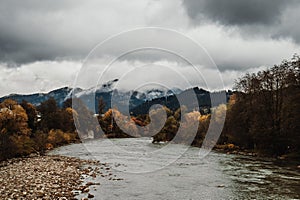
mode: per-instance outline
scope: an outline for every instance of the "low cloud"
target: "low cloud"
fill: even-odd
[[[48,92],[53,89],[68,86],[72,86],[76,76],[81,66],[81,62],[65,61],[60,62],[56,61],[44,61],[42,62],[35,62],[27,64],[23,64],[18,67],[13,68],[9,67],[5,64],[0,64],[0,79],[1,85],[0,96],[2,96],[14,93],[25,94],[40,92]]]
[[[67,86],[72,87],[79,87],[87,89],[114,79],[116,78],[120,79],[115,89],[126,90],[140,90],[152,88],[159,86],[169,89],[177,88],[184,89],[198,86],[210,90],[231,89],[235,80],[243,74],[243,72],[234,70],[227,70],[222,72],[215,68],[199,67],[197,72],[192,66],[183,66],[176,62],[161,61],[159,62],[142,62],[120,61],[115,62],[106,72],[101,78],[95,75],[97,71],[103,71],[107,66],[100,63],[94,69],[90,67],[86,73],[81,73],[82,62],[64,61],[44,61],[25,64],[14,68],[9,67],[4,64],[0,64],[0,79],[1,85],[0,96],[3,96],[14,93],[23,94],[30,94],[40,92],[48,92],[54,89]],[[260,68],[255,68],[247,70],[250,72],[255,72]],[[74,81],[79,77],[80,81]]]

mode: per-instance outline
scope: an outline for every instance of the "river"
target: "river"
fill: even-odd
[[[129,139],[96,140],[87,142],[83,144],[74,144],[53,150],[50,154],[56,154],[69,156],[73,156],[85,159],[96,159],[102,162],[107,162],[112,168],[112,173],[123,180],[115,181],[106,179],[102,177],[97,178],[101,185],[90,192],[95,195],[95,199],[123,200],[128,199],[141,199],[145,200],[160,199],[185,199],[189,200],[208,199],[300,199],[300,170],[294,165],[289,165],[283,162],[279,162],[269,159],[260,159],[248,156],[234,155],[229,155],[212,151],[207,156],[202,159],[199,158],[199,148],[192,147],[188,148],[184,145],[170,144],[160,144],[156,145],[152,144],[150,138],[133,138]],[[163,149],[168,145],[168,151],[160,152],[159,150]],[[148,156],[150,151],[155,157]]]

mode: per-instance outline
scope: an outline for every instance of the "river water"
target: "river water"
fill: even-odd
[[[111,168],[111,173],[123,180],[110,180],[104,177],[99,177],[94,180],[102,184],[98,187],[94,188],[89,192],[95,195],[95,199],[123,200],[130,199],[141,199],[145,200],[160,199],[185,199],[189,200],[194,199],[292,199],[300,199],[300,171],[295,164],[291,165],[283,162],[279,163],[277,161],[238,155],[230,155],[214,152],[210,152],[205,158],[199,159],[199,148],[192,147],[188,148],[184,145],[170,144],[160,144],[156,145],[152,144],[150,138],[132,138],[128,139],[96,140],[87,142],[83,144],[74,144],[56,149],[50,153],[70,156],[74,156],[85,159],[96,159],[108,163]],[[159,151],[162,149],[167,149],[167,151]]]

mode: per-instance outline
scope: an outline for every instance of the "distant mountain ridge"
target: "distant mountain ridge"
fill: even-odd
[[[213,105],[217,105],[227,103],[232,93],[231,91],[210,92],[198,87],[187,89],[183,91],[178,94],[174,95],[165,96],[153,99],[135,107],[131,109],[131,113],[135,115],[145,114],[149,112],[149,110],[152,106],[157,104],[165,106],[175,112],[181,106],[178,99],[184,99],[185,105],[188,111],[199,110],[202,114],[206,114],[210,113],[210,110]],[[191,98],[190,94],[195,94],[196,102]],[[213,99],[213,104],[211,103]]]
[[[175,93],[171,90],[165,91],[157,89],[149,90],[144,92],[134,91],[119,91],[113,88],[118,79],[115,79],[102,85],[101,85],[87,89],[64,87],[51,91],[47,93],[38,93],[22,95],[23,94],[13,94],[5,96],[0,98],[0,103],[6,99],[12,99],[20,103],[24,100],[36,106],[38,106],[43,102],[51,98],[51,97],[55,99],[58,105],[58,106],[62,107],[64,102],[68,99],[73,97],[77,97],[84,101],[87,106],[91,111],[98,107],[98,101],[102,98],[106,105],[105,111],[109,109],[111,104],[111,98],[114,92],[116,99],[113,100],[123,103],[130,95],[130,109],[142,104],[147,101],[154,99],[159,98],[181,92],[181,90],[176,88],[174,89]],[[92,98],[95,98],[95,106],[91,100]]]
[[[53,90],[47,93],[38,93],[26,95],[17,94],[13,94],[0,98],[0,103],[6,99],[12,99],[20,103],[24,100],[38,107],[43,102],[52,97],[56,100],[58,106],[62,107],[65,101],[73,96],[80,98],[87,106],[91,110],[97,111],[99,100],[102,98],[106,106],[104,111],[107,111],[111,106],[112,95],[114,95],[114,101],[119,103],[121,105],[120,111],[123,112],[128,111],[128,106],[121,106],[126,104],[130,96],[129,105],[129,111],[135,115],[148,113],[151,106],[155,104],[165,105],[172,110],[177,110],[180,106],[177,98],[183,98],[187,96],[189,92],[194,92],[198,101],[199,109],[200,111],[205,112],[211,108],[211,96],[219,93],[213,93],[197,87],[188,89],[183,91],[177,88],[165,91],[160,89],[153,89],[142,92],[136,91],[121,91],[114,89],[114,84],[119,81],[117,78],[102,85],[84,90],[80,88],[75,88],[65,87]],[[197,102],[191,102],[187,105],[189,110],[195,109],[197,106]],[[226,102],[231,94],[232,93],[226,91]],[[95,101],[90,101],[94,98]]]
[[[24,100],[36,106],[40,105],[40,103],[45,101],[52,97],[55,99],[59,106],[62,106],[65,99],[68,96],[72,90],[73,89],[68,87],[64,87],[62,88],[56,89],[47,93],[37,93],[25,95],[19,94],[13,94],[6,96],[0,98],[0,100],[1,102],[5,100],[6,99],[12,99],[20,103]]]

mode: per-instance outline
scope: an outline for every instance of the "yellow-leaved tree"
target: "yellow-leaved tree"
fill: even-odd
[[[28,117],[25,110],[16,102],[12,100],[8,99],[1,103],[0,104],[0,149],[1,153],[0,155],[0,159],[6,159],[18,155],[23,155],[31,153],[34,149],[33,148],[34,144],[30,137],[31,131],[28,126]]]

